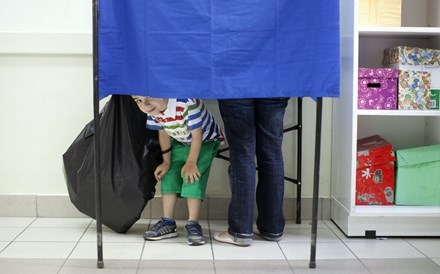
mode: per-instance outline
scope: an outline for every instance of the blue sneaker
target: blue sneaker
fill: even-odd
[[[206,244],[205,243],[205,239],[203,235],[202,229],[200,225],[197,221],[189,221],[185,226],[187,233],[187,241],[188,245],[193,245],[193,246]]]
[[[177,227],[175,221],[171,221],[173,222],[168,221],[163,218],[160,219],[152,228],[144,233],[144,239],[149,240],[160,240],[169,238],[173,238],[178,236],[177,231]]]

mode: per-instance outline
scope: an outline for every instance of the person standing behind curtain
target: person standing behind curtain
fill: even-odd
[[[254,233],[269,241],[278,241],[282,238],[285,222],[283,211],[284,185],[284,164],[282,152],[283,130],[283,119],[289,98],[268,98],[266,99],[229,99],[219,100],[219,108],[224,124],[226,138],[229,144],[230,158],[229,174],[231,193],[231,200],[228,212],[228,230],[214,233],[214,239],[221,242],[244,246],[249,246],[252,242]],[[255,232],[253,230],[254,199],[256,199],[258,214]],[[257,158],[258,174],[258,182],[255,193],[256,179],[256,172],[255,157]]]

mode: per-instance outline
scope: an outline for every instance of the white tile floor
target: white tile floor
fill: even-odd
[[[97,261],[96,228],[94,221],[88,218],[34,218],[0,217],[0,273],[82,273],[233,273],[385,273],[440,273],[440,238],[400,238],[378,239],[346,238],[331,221],[319,221],[318,226],[317,255],[317,269],[309,269],[311,225],[309,221],[304,221],[299,225],[292,222],[287,223],[283,240],[279,242],[268,242],[256,237],[251,247],[240,247],[216,242],[210,238],[214,232],[226,229],[227,221],[201,221],[207,243],[202,246],[192,247],[187,245],[184,228],[185,221],[178,221],[179,237],[156,242],[144,241],[142,234],[149,224],[151,220],[139,220],[127,234],[118,234],[103,226],[103,246],[104,268],[99,270],[96,266]]]

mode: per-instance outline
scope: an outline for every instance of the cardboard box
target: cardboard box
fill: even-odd
[[[401,27],[401,0],[359,0],[359,26],[384,26]]]
[[[431,75],[429,72],[413,71],[399,71],[398,99],[398,109],[405,110],[426,110],[430,109],[430,91]]]
[[[382,63],[388,67],[397,68],[402,71],[425,71],[431,73],[431,81],[430,85],[432,89],[440,89],[440,49],[434,49],[413,47],[401,46],[389,48],[384,50],[384,54]]]
[[[390,68],[358,68],[358,109],[397,109],[397,100],[398,86],[397,81],[399,72],[398,69]]]
[[[396,193],[396,197],[395,201],[396,205],[410,205],[414,206],[418,205],[429,206],[440,206],[440,144],[435,145],[398,150],[396,151],[397,157]]]
[[[394,180],[395,170],[394,164],[395,158],[392,145],[387,141],[378,135],[374,135],[363,139],[358,140],[357,147],[357,158],[356,181],[356,205],[394,205]]]

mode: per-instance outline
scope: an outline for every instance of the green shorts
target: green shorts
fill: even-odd
[[[187,159],[190,149],[190,145],[184,145],[174,140],[172,141],[171,160],[170,167],[166,174],[163,177],[161,181],[161,193],[176,193],[180,197],[202,199],[204,199],[211,165],[219,147],[220,141],[203,142],[198,159],[197,166],[201,175],[200,179],[192,183],[184,184],[184,176],[181,175],[181,170]]]

